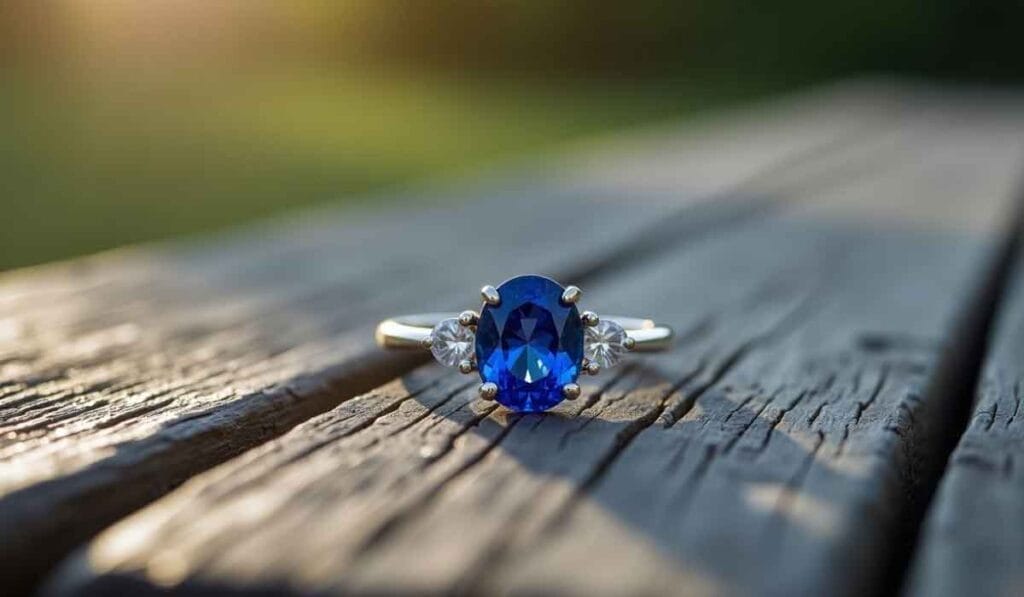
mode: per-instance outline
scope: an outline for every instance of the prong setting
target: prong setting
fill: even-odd
[[[566,287],[561,297],[561,303],[564,305],[569,305],[576,304],[582,296],[582,291],[576,286],[571,285]]]
[[[539,275],[523,275],[506,280],[499,286],[478,286],[483,302],[471,310],[449,314],[432,312],[398,316],[379,322],[375,334],[377,345],[389,349],[416,349],[429,352],[440,365],[467,375],[475,373],[479,378],[473,385],[482,400],[492,400],[513,412],[532,413],[547,411],[563,401],[577,399],[582,395],[583,375],[598,375],[630,358],[628,353],[663,350],[669,347],[673,329],[648,319],[594,313],[583,309],[580,289]]]
[[[498,386],[494,383],[488,382],[480,385],[478,391],[479,396],[484,400],[490,401],[495,399],[498,393]]]
[[[484,302],[489,305],[494,306],[500,305],[501,301],[500,295],[495,287],[490,285],[486,285],[481,288],[481,296]]]

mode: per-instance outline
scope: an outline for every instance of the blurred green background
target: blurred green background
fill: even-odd
[[[43,262],[129,243],[207,230],[318,202],[343,202],[425,179],[444,180],[505,160],[539,156],[596,133],[690,115],[697,111],[835,77],[869,72],[1015,84],[1024,79],[1024,56],[1018,31],[1024,18],[1024,2],[917,0],[753,3],[734,0],[625,3],[467,0],[294,2],[240,1],[11,1],[0,6],[0,176],[3,182],[0,269]]]

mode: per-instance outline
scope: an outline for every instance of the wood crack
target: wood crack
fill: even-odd
[[[525,417],[520,416],[511,418],[501,432],[481,450],[427,491],[420,497],[403,509],[383,520],[376,529],[363,540],[355,551],[354,559],[358,560],[369,556],[372,551],[387,540],[409,517],[413,516],[434,499],[449,483],[467,472],[494,450]],[[451,451],[457,438],[477,425],[491,414],[496,407],[482,413],[456,435],[452,436],[441,453],[429,461],[434,462],[439,460]]]

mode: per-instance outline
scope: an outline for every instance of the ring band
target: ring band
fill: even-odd
[[[431,313],[397,316],[381,321],[376,330],[376,341],[380,347],[390,349],[429,349],[432,331],[437,324],[446,319],[458,318],[459,313]],[[669,326],[656,324],[654,320],[616,316],[600,316],[601,320],[614,322],[623,328],[629,338],[634,339],[633,352],[656,352],[665,350],[671,346],[674,332]]]
[[[483,304],[480,312],[428,313],[395,317],[382,321],[375,330],[378,346],[389,349],[429,349],[439,363],[468,374],[478,370],[482,383],[478,390],[481,397],[495,400],[514,411],[542,413],[566,399],[574,399],[582,393],[577,381],[580,374],[593,375],[618,363],[626,352],[651,352],[670,347],[673,336],[672,328],[649,319],[612,316],[601,317],[590,311],[580,312],[577,304],[583,292],[576,286],[563,287],[549,278],[529,274],[510,279],[497,287],[485,286],[480,290]]]

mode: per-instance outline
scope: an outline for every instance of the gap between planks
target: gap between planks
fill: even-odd
[[[972,347],[983,361],[976,363],[978,376],[970,386],[957,388],[955,408],[951,415],[960,433],[947,438],[945,469],[925,504],[918,513],[919,535],[907,537],[911,546],[903,586],[905,594],[916,596],[997,595],[1019,594],[1024,588],[1020,565],[1024,550],[1020,526],[1024,489],[1017,464],[1022,449],[1019,414],[1023,373],[1021,364],[1024,312],[1024,242],[1021,238],[1024,218],[1018,218],[1014,242],[1006,251],[998,297],[983,306],[989,309],[990,331]],[[1020,202],[1024,206],[1024,179],[1022,175]]]

